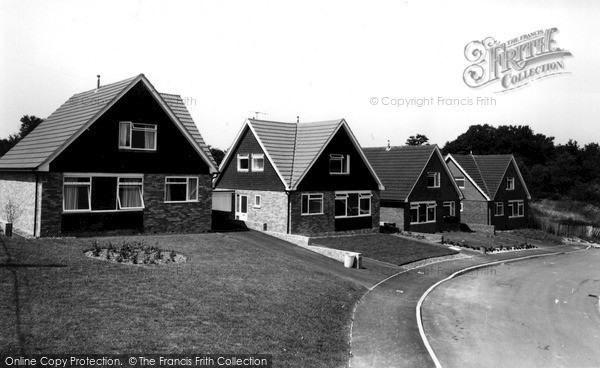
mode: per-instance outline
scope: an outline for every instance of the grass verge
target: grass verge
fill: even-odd
[[[439,246],[411,240],[388,234],[370,234],[364,235],[318,238],[313,245],[317,245],[337,249],[361,253],[365,257],[397,265],[402,265],[429,258],[450,255],[459,253],[444,246]]]
[[[352,307],[364,292],[365,288],[312,265],[257,246],[217,234],[144,237],[135,238],[186,255],[186,263],[145,267],[98,261],[85,256],[84,251],[92,248],[93,239],[0,239],[0,263],[27,264],[31,267],[0,267],[0,354],[23,353],[67,353],[108,354],[159,353],[272,354],[274,366],[295,367],[346,367],[349,356],[348,336]],[[42,267],[61,264],[66,267]]]

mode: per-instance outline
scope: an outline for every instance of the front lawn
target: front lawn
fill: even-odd
[[[0,334],[0,354],[43,353],[76,353],[99,354],[122,353],[272,354],[274,367],[339,367],[347,365],[349,354],[348,336],[352,307],[365,291],[363,287],[329,273],[307,262],[300,261],[253,244],[218,234],[134,237],[148,244],[185,255],[187,262],[164,265],[125,265],[86,257],[83,251],[92,249],[93,239],[0,239]],[[11,267],[10,263],[26,264],[30,267]],[[121,241],[120,237],[100,241]]]
[[[443,246],[431,245],[423,242],[415,241],[388,234],[370,234],[366,235],[362,235],[335,237],[329,237],[316,239],[314,245],[323,246],[331,248],[361,253],[365,257],[397,265],[402,265],[429,258],[457,254],[458,252]]]

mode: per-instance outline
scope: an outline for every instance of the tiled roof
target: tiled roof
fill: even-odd
[[[458,155],[452,154],[451,156],[467,173],[485,193],[490,199],[494,198],[502,182],[502,180],[510,163],[513,159],[513,155]]]
[[[205,142],[196,125],[187,108],[180,95],[160,93],[160,95],[168,106],[182,123],[191,135],[196,143],[198,144],[216,167],[216,164],[208,146]]]
[[[344,119],[305,123],[291,123],[277,122],[253,119],[248,119],[247,123],[265,150],[287,188],[296,188],[299,183],[336,132],[343,126],[347,126]],[[360,153],[360,148],[348,127],[348,132]],[[375,180],[380,183],[374,171],[372,171]]]
[[[144,80],[149,84],[142,73],[140,75],[115,83],[104,85],[101,88],[75,94],[47,118],[14,147],[0,158],[0,170],[23,169],[37,169],[58,151],[64,148],[91,122],[96,120],[104,111],[108,107],[112,106],[116,99],[138,82]],[[180,97],[176,95],[159,94],[166,104],[173,112],[187,130],[201,150],[206,154],[210,161],[209,166],[216,167],[213,159],[190,115]]]
[[[437,145],[422,145],[420,146],[395,146],[388,149],[387,147],[369,147],[363,148],[363,151],[382,182],[386,189],[381,192],[381,200],[388,200],[405,201],[411,192],[413,187],[423,171],[430,158],[438,148]]]

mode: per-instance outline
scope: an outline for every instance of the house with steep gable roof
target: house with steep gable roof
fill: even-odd
[[[458,230],[460,222],[460,213],[458,209],[462,195],[451,174],[437,145],[369,147],[362,148],[369,161],[383,182],[385,190],[381,192],[381,208],[380,221],[384,223],[393,223],[401,230],[405,231],[431,233],[448,230]]]
[[[447,164],[464,196],[461,206],[462,210],[461,217],[463,223],[474,224],[493,225],[497,229],[513,229],[527,226],[530,194],[513,155],[478,155],[448,154],[445,159]]]
[[[346,232],[368,232],[377,231],[379,224],[379,193],[384,187],[364,155],[358,142],[344,119],[307,123],[290,123],[248,119],[243,125],[220,166],[220,174],[215,183],[215,196],[233,196],[232,200],[219,208],[250,228],[287,234],[295,234],[308,236],[336,234]]]
[[[144,75],[140,75],[74,95],[61,106],[0,159],[0,207],[4,208],[8,202],[20,208],[21,214],[14,222],[14,228],[32,236],[58,236],[68,234],[143,232],[150,233],[208,231],[211,227],[211,202],[212,176],[218,171],[215,162],[180,95],[159,93]]]

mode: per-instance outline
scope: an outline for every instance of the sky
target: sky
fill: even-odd
[[[0,138],[18,131],[21,115],[48,116],[75,93],[95,88],[98,73],[104,85],[144,73],[159,92],[180,94],[209,146],[228,149],[246,118],[253,117],[274,121],[305,122],[345,118],[362,146],[402,145],[410,135],[423,134],[442,147],[475,124],[528,125],[536,132],[555,137],[555,143],[565,143],[571,138],[582,144],[600,141],[600,67],[600,49],[595,45],[600,37],[600,2],[594,1],[337,1],[44,1],[0,0]],[[557,28],[554,45],[573,54],[563,59],[563,74],[536,80],[520,88],[503,92],[499,82],[473,89],[463,82],[463,71],[472,64],[465,57],[465,45],[491,37],[502,43],[536,31]],[[418,108],[416,99],[432,102]]]

